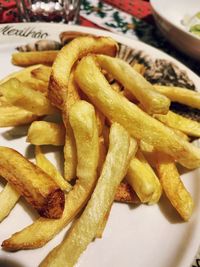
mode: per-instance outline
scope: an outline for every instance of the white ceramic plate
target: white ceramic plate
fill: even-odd
[[[181,23],[185,16],[193,17],[196,13],[200,11],[200,4],[199,0],[190,0],[192,1],[184,0],[177,0],[172,3],[168,1],[164,0],[149,0],[152,6],[153,12],[157,25],[166,38],[179,49],[183,52],[195,59],[200,60],[200,38],[190,33],[186,27]]]
[[[84,267],[107,267],[111,266],[120,267],[144,267],[148,266],[161,267],[189,267],[197,253],[200,241],[200,190],[199,169],[182,175],[182,179],[193,197],[195,204],[195,208],[194,213],[190,221],[186,223],[182,222],[176,212],[163,196],[158,205],[150,206],[143,205],[135,206],[131,206],[124,204],[114,203],[104,234],[102,239],[98,239],[91,243],[78,261],[77,266]],[[142,43],[113,34],[109,32],[75,26],[69,26],[58,24],[9,24],[0,26],[0,79],[18,68],[9,63],[11,54],[19,44],[25,44],[36,39],[31,37],[31,33],[40,38],[42,34],[50,39],[59,39],[59,33],[63,31],[71,30],[91,33],[99,35],[111,36],[120,42],[133,48],[145,51],[154,59],[159,58],[163,58],[173,62],[182,69],[186,71],[195,84],[200,84],[200,79],[188,69],[167,55],[153,48]],[[62,239],[66,232],[65,228],[64,230],[45,246],[42,248],[34,250],[20,251],[15,253],[11,253],[0,250],[0,267],[36,267],[52,248],[56,246]],[[0,225],[0,243],[14,233],[31,223],[37,216],[31,208],[24,202],[20,201],[5,220]],[[12,128],[0,128],[0,145],[12,147],[30,158],[32,157],[31,148],[25,141],[25,137],[22,137],[9,140],[7,132]],[[56,160],[56,151],[48,153],[48,156],[55,164]]]

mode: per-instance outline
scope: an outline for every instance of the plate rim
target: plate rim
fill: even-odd
[[[141,45],[141,49],[142,51],[144,46],[147,50],[154,51],[156,51],[156,54],[160,55],[174,63],[182,69],[187,71],[188,76],[193,80],[195,84],[200,82],[200,79],[197,74],[196,74],[186,66],[171,56],[166,54],[166,53],[161,51],[158,49],[151,46],[140,41],[134,40],[128,37],[121,36],[118,34],[112,33],[108,31],[104,30],[102,30],[80,26],[71,26],[55,23],[53,23],[54,25],[58,26],[59,29],[60,27],[60,31],[70,29],[74,29],[74,31],[78,31],[82,30],[85,32],[90,32],[98,35],[103,34],[101,35],[106,34],[114,38],[121,43],[129,46],[132,47],[134,46],[134,43]],[[0,24],[3,25],[13,25],[11,26],[19,25],[24,26],[29,25],[29,26],[33,24],[35,27],[36,23],[11,23],[13,24]],[[38,27],[42,25],[42,27],[46,27],[53,24],[51,23],[37,23]],[[131,46],[126,43],[128,42],[132,42]],[[0,39],[0,47],[2,43],[1,40],[3,39]],[[151,56],[154,57],[154,55]],[[23,39],[18,39],[21,40]]]
[[[81,26],[77,25],[70,25],[58,23],[47,23],[41,22],[37,23],[27,22],[23,22],[21,23],[9,23],[1,24],[0,27],[0,31],[1,29],[1,25],[3,26],[16,27],[24,27],[28,26],[41,27],[46,28],[47,30],[50,25],[54,27],[49,31],[53,32],[55,26],[56,29],[57,27],[60,31],[71,30],[79,32],[78,31],[89,33],[96,35],[102,35],[109,36],[115,39],[120,43],[124,44],[132,48],[134,48],[134,44],[137,46],[141,46],[141,49],[153,51],[159,58],[164,58],[176,64],[182,69],[188,72],[188,75],[191,76],[191,80],[195,79],[195,84],[199,82],[200,82],[200,77],[188,67],[175,58],[161,50],[150,45],[140,41],[141,40],[135,40],[127,36],[122,35],[108,31],[109,30],[98,29],[90,27]],[[26,38],[24,37],[15,37],[15,38],[20,40],[21,41]],[[1,46],[1,43],[5,43],[5,40],[4,42],[1,34],[0,43]],[[13,42],[13,36],[10,36],[10,38]],[[29,38],[26,40],[34,40],[33,38]],[[9,40],[9,36],[5,36],[7,37],[5,38]],[[132,43],[127,43],[130,42]]]

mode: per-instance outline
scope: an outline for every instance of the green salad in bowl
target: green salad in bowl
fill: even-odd
[[[186,26],[189,31],[190,32],[195,35],[199,37],[200,37],[200,12],[198,12],[193,16],[192,17],[187,15],[186,15],[183,20],[183,22],[182,22],[184,26]]]

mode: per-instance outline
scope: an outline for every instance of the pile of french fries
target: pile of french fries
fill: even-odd
[[[179,102],[200,109],[200,93],[181,88],[152,85],[143,77],[144,67],[137,64],[133,66],[116,57],[118,46],[113,39],[105,37],[82,36],[74,39],[59,51],[37,52],[19,52],[12,55],[13,64],[26,67],[0,81],[0,127],[30,124],[27,136],[27,142],[35,146],[35,165],[16,151],[7,147],[0,147],[0,175],[7,180],[6,186],[0,193],[0,221],[7,217],[21,196],[40,213],[40,217],[30,225],[3,241],[3,249],[10,251],[39,248],[44,245],[73,220],[73,225],[62,242],[49,253],[39,266],[74,266],[81,254],[93,239],[102,237],[113,202],[156,204],[164,192],[184,221],[188,221],[192,214],[194,205],[192,197],[182,182],[176,166],[180,164],[186,168],[191,169],[200,167],[200,149],[190,143],[190,137],[200,138],[200,123],[183,117],[169,110],[171,101]],[[60,146],[64,156],[64,175],[60,174],[56,167],[46,158],[42,150],[43,145]],[[62,122],[49,122],[45,120],[46,115],[60,117]]]

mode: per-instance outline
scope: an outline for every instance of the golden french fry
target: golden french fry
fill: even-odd
[[[38,91],[42,93],[43,95],[47,96],[48,90],[48,83],[38,79],[31,77],[32,78],[28,79],[22,83],[25,85],[25,86],[30,88],[36,91]]]
[[[6,101],[2,101],[2,97],[0,97],[0,127],[18,126],[21,125],[27,124],[33,122],[33,121],[38,119],[38,116],[37,116],[31,112],[26,110],[19,107],[13,106]]]
[[[70,222],[81,210],[84,207],[92,192],[96,183],[97,177],[97,170],[99,154],[98,130],[96,121],[94,108],[89,104],[84,101],[76,102],[70,111],[70,115],[72,124],[73,131],[77,133],[75,135],[77,148],[78,162],[77,171],[79,179],[71,191],[66,196],[65,202],[66,204],[61,218],[56,220],[41,217],[32,224],[21,231],[16,233],[10,238],[3,242],[3,247],[8,250],[15,250],[33,248],[37,248],[45,245],[50,240]]]
[[[105,137],[101,136],[99,138],[99,155],[98,170],[98,174],[99,176],[102,170],[103,165],[106,157],[107,151],[107,149],[105,145],[104,138]]]
[[[71,107],[71,108],[69,116],[69,121],[71,126],[73,130],[76,143],[77,151],[77,162],[78,162],[76,170],[76,174],[79,179],[86,179],[85,175],[92,175],[87,171],[90,169],[89,166],[93,167],[94,163],[90,161],[90,157],[89,159],[87,154],[90,147],[92,149],[90,140],[94,142],[95,146],[97,141],[98,145],[98,160],[99,158],[99,142],[98,138],[96,141],[96,127],[97,123],[96,119],[95,114],[93,114],[94,110],[93,106],[85,101],[80,101],[76,103]],[[79,163],[85,162],[83,163],[88,166],[83,166]],[[83,140],[85,140],[85,145],[83,145]],[[87,173],[84,172],[84,169],[86,169]],[[90,117],[92,117],[93,116],[92,120]],[[98,167],[98,163],[97,161],[97,165]],[[83,158],[84,156],[85,160]]]
[[[122,92],[125,97],[129,100],[134,103],[137,103],[138,101],[135,97],[130,91],[125,88],[124,89]],[[136,64],[132,65],[132,68],[143,76],[145,71],[145,66],[141,64],[135,63]]]
[[[107,212],[106,213],[104,217],[102,222],[100,222],[96,233],[95,238],[102,238],[104,230],[106,226],[109,216],[112,205],[111,205]]]
[[[195,91],[183,88],[178,87],[154,85],[155,90],[164,95],[168,97],[171,101],[181,103],[190,106],[194,108],[200,109],[200,93]]]
[[[81,98],[79,94],[79,89],[76,83],[75,84],[74,73],[74,69],[72,69],[72,70],[69,77],[69,82],[68,82],[66,94],[65,99],[65,105],[63,107],[64,114],[63,115],[63,120],[65,124],[65,121],[68,121],[69,111],[73,104],[80,100]]]
[[[54,50],[50,50],[48,51],[37,51],[25,52],[21,52],[13,53],[12,56],[12,62],[13,64],[18,66],[25,67],[37,64],[52,65],[58,53],[58,51]]]
[[[48,114],[52,114],[56,112],[56,109],[51,106],[50,102],[41,92],[33,90],[22,83],[15,78],[12,78],[5,83],[1,85],[0,86],[0,91],[7,100],[7,101],[16,106],[17,106],[34,113],[34,114],[39,116]]]
[[[138,101],[135,97],[130,91],[125,88],[124,89],[122,92],[123,95],[129,100],[134,103],[137,103]],[[135,63],[136,64],[132,65],[132,68],[143,76],[145,71],[145,66],[141,64]]]
[[[65,136],[64,155],[64,176],[67,181],[71,181],[72,179],[76,178],[77,157],[77,152],[75,140],[73,131],[69,122],[66,124],[66,128],[67,130]]]
[[[6,82],[12,78],[16,78],[21,82],[22,82],[33,89],[37,91],[40,91],[46,94],[47,92],[48,86],[47,82],[45,82],[36,78],[31,75],[31,72],[39,68],[43,67],[43,65],[39,64],[37,64],[23,69],[10,74],[11,75],[6,76],[4,79],[0,80],[0,85]]]
[[[40,267],[51,266],[74,266],[79,257],[96,235],[99,226],[112,204],[118,186],[125,175],[130,158],[129,157],[129,149],[130,139],[128,134],[124,128],[115,122],[111,127],[109,148],[103,168],[101,175],[98,180],[96,187],[81,216],[69,231],[65,239],[57,247],[52,250],[40,265]]]
[[[44,155],[41,150],[40,146],[35,146],[35,154],[36,162],[37,166],[38,166],[50,176],[58,185],[61,189],[66,191],[69,192],[72,188],[72,187],[62,176],[55,167]]]
[[[31,71],[31,75],[35,78],[43,81],[48,83],[50,78],[51,71],[51,67],[43,65],[41,65],[37,68],[35,68]]]
[[[140,201],[136,194],[133,190],[131,186],[126,182],[121,182],[116,191],[114,201],[122,203],[135,204],[139,204],[140,202]],[[107,222],[110,212],[110,210],[108,210],[103,220],[103,222],[101,222],[99,226],[95,237],[98,238],[102,238],[104,230],[106,226]]]
[[[177,136],[173,131],[161,123],[144,112],[139,108],[124,97],[114,91],[113,90],[101,72],[93,56],[87,56],[80,61],[75,72],[75,78],[79,86],[90,99],[91,102],[107,117],[112,121],[116,121],[125,127],[133,137],[140,140],[144,140],[145,142],[154,146],[156,150],[165,152],[170,155],[181,164],[189,169],[199,167],[200,165],[200,149],[194,146],[193,145]]]
[[[27,142],[28,142],[35,145],[52,145],[59,146],[64,145],[65,135],[65,128],[63,124],[59,124],[50,122],[42,121],[34,121],[30,126],[28,130],[27,138]]]
[[[113,77],[117,80],[139,100],[146,109],[148,113],[153,114],[165,114],[168,112],[170,104],[170,100],[165,96],[161,94],[156,92],[151,84],[140,74],[132,68],[129,64],[122,60],[118,58],[113,58],[108,56],[102,55],[97,55],[96,58],[101,67],[113,75]]]
[[[176,129],[169,127],[181,138],[182,138],[187,141],[190,141],[190,139],[188,135],[187,135],[183,132],[177,129]]]
[[[10,148],[0,146],[0,175],[6,179],[10,184],[14,186],[19,193],[24,196],[28,203],[29,203],[38,211],[41,216],[52,218],[57,218],[61,217],[64,207],[64,194],[58,186],[52,179],[51,177],[44,172],[38,167],[29,161],[16,151]]]
[[[70,73],[73,66],[76,61],[89,53],[96,53],[107,54],[113,56],[115,56],[118,47],[116,42],[112,38],[103,37],[85,36],[83,37],[79,37],[73,40],[68,44],[61,49],[52,67],[52,71],[50,79],[49,88],[49,97],[54,105],[62,109],[65,104],[66,93],[69,80]]]
[[[71,74],[70,74],[68,86],[66,94],[65,104],[63,108],[63,121],[65,125],[66,131],[65,139],[64,152],[64,176],[67,181],[69,181],[75,178],[76,176],[77,157],[75,141],[73,132],[71,128],[71,126],[69,122],[69,112],[74,103],[75,103],[80,100],[79,91],[74,79],[74,71],[72,70]]]
[[[141,201],[141,202],[151,204],[157,203],[158,202],[160,198],[162,193],[162,189],[159,181],[156,175],[153,170],[150,166],[141,152],[142,151],[137,151],[136,155],[135,157],[131,159],[129,167],[126,175],[126,179],[127,181],[132,187]]]
[[[14,72],[12,72],[12,73],[8,75],[4,78],[0,80],[0,85],[4,83],[12,78],[16,78],[22,82],[24,82],[31,77],[31,71],[40,67],[41,67],[41,64],[36,64],[38,65],[29,66],[31,67],[24,68],[18,71]]]
[[[155,163],[156,169],[160,178],[160,181],[162,185],[164,191],[166,195],[170,201],[173,206],[184,220],[187,221],[189,220],[191,216],[193,211],[194,205],[192,198],[190,194],[185,187],[180,178],[180,176],[177,169],[173,159],[169,156],[162,153],[158,153],[157,155],[154,154],[153,158],[155,159]]]
[[[170,127],[181,131],[189,136],[200,137],[200,123],[197,122],[190,119],[186,118],[171,111],[169,111],[166,115],[156,114],[153,116],[157,119],[165,124]]]
[[[129,203],[136,204],[140,203],[140,201],[138,197],[131,186],[126,182],[124,180],[118,187],[115,196],[115,201],[125,203]]]
[[[20,194],[16,191],[14,187],[8,183],[7,183],[3,190],[0,193],[0,222],[3,221],[4,218],[8,216],[10,212],[14,207],[20,197]]]
[[[156,151],[155,150],[153,146],[148,144],[142,140],[139,143],[139,148],[147,161],[154,170],[155,166],[155,162],[152,159],[152,153]]]

